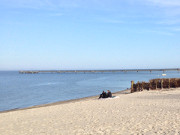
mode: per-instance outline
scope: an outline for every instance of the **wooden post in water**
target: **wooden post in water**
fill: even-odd
[[[161,89],[163,89],[163,79],[161,79]]]
[[[155,80],[156,88],[154,89],[157,89],[157,86],[158,80]]]
[[[142,82],[142,92],[144,89],[144,82]]]
[[[175,77],[174,81],[175,79],[175,88],[179,87],[178,86],[177,79]]]
[[[139,82],[138,80],[138,91],[140,91],[140,87]]]
[[[135,92],[134,91],[134,81],[131,81],[131,93]]]
[[[150,81],[149,84],[149,90],[153,89],[151,88],[152,86],[152,81]]]

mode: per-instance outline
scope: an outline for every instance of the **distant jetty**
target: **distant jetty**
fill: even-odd
[[[30,74],[45,73],[97,73],[112,72],[135,72],[150,71],[148,72],[157,71],[163,71],[161,72],[170,71],[180,71],[180,68],[171,68],[167,69],[128,69],[112,70],[27,70],[19,71],[19,73],[24,74]]]

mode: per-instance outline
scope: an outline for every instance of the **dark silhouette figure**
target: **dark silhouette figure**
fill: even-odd
[[[107,90],[107,97],[112,97],[112,95],[111,91]]]
[[[103,91],[102,94],[101,93],[99,98],[107,98],[107,96],[106,92]]]

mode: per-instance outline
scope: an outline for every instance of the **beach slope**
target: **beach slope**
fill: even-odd
[[[137,92],[130,94],[120,94],[116,93],[116,97],[114,98],[102,99],[98,100],[97,97],[88,98],[88,99],[69,102],[36,108],[27,109],[7,112],[0,113],[0,134],[3,135],[67,135],[71,135],[75,134],[84,135],[94,134],[99,135],[103,134],[114,135],[142,134],[152,135],[153,134],[168,134],[166,135],[175,134],[180,135],[180,88],[175,89]]]

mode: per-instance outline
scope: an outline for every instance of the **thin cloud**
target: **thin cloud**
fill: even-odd
[[[173,36],[174,34],[174,33],[167,30],[166,31],[164,30],[144,30],[137,32],[143,34],[149,33],[153,34],[160,35]]]
[[[136,1],[129,0],[125,1],[119,0],[111,0],[113,1],[105,0],[104,1],[98,0],[90,0],[92,1],[84,0],[1,0],[0,5],[5,5],[10,7],[19,8],[24,8],[43,9],[47,10],[49,9],[53,11],[53,12],[49,14],[49,16],[62,16],[64,15],[60,12],[70,12],[70,14],[73,14],[74,12],[79,13],[74,10],[73,9],[73,13],[72,10],[68,11],[69,8],[80,8],[87,9],[88,13],[95,17],[94,11],[98,11],[97,13],[103,12],[99,10],[101,10],[101,9],[107,13],[112,13],[113,17],[108,17],[111,19],[99,19],[98,21],[100,22],[116,24],[126,23],[130,23],[130,21],[126,21],[130,19],[132,23],[136,24],[145,23],[152,23],[152,21],[159,25],[171,25],[180,24],[180,20],[176,19],[176,18],[180,17],[180,0],[134,0]],[[142,11],[137,9],[140,7],[140,10],[142,5],[143,5]],[[154,11],[154,7],[159,7],[157,8]],[[85,12],[80,12],[85,14],[87,13]],[[127,7],[127,8],[122,8],[124,7],[122,6]],[[148,7],[147,9],[146,11],[146,7]],[[56,13],[52,13],[54,12],[58,12]],[[112,10],[115,9],[117,10]],[[102,16],[104,15],[99,15]],[[173,16],[172,18],[170,17]]]
[[[180,19],[166,19],[168,20],[164,20],[157,22],[157,24],[161,24],[170,25],[180,24]]]
[[[152,8],[152,10],[152,11],[150,12],[155,13],[156,10],[157,15],[158,13],[159,18],[162,18],[162,20],[157,23],[159,24],[163,24],[170,25],[179,24],[179,20],[176,19],[180,17],[180,0],[144,0],[146,1],[140,0],[141,2],[141,3],[150,8]],[[155,10],[154,12],[153,9],[155,9]],[[163,19],[164,17],[166,19]]]
[[[177,32],[180,32],[180,27],[178,28],[173,28],[171,29]]]
[[[170,31],[176,32],[180,32],[180,27],[167,27],[166,29]]]
[[[170,36],[175,35],[171,32],[163,31],[154,30],[150,30],[146,32],[157,34],[160,35],[165,35]]]
[[[42,8],[47,9],[51,9],[55,8],[54,9],[60,8],[64,7],[62,8],[73,7],[77,7],[81,4],[81,0],[80,2],[77,0],[73,1],[75,0],[67,0],[69,1],[63,0],[60,1],[56,0],[2,0],[0,4],[1,5],[6,7],[21,8],[27,8],[40,9]]]
[[[11,8],[27,8],[38,9],[45,6],[45,3],[41,0],[35,0],[37,1],[33,0],[29,1],[23,0],[15,0],[17,1],[13,0],[2,0],[0,4],[1,6]]]
[[[149,2],[158,6],[172,7],[179,7],[180,5],[180,0],[147,0],[147,2]]]
[[[126,3],[126,5],[134,5],[139,3],[140,4],[146,3],[150,4],[150,3],[158,6],[175,7],[180,7],[180,0],[139,0],[131,1],[133,0],[122,1],[114,0],[110,1],[106,0],[103,1],[99,0],[90,0],[92,1],[86,0],[1,0],[0,6],[1,5],[3,5],[15,7],[35,8],[50,7],[86,7],[90,6],[95,7],[106,7],[106,8],[110,7],[114,7],[114,5],[117,9],[120,5]],[[118,4],[119,6],[117,6]]]

